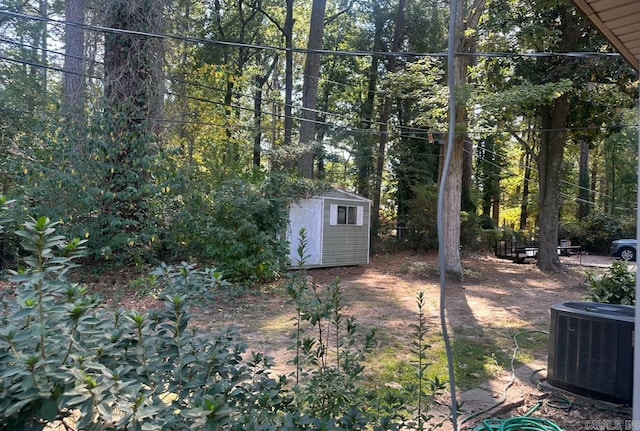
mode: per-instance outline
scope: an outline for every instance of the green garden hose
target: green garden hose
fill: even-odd
[[[523,416],[503,419],[486,419],[472,431],[563,431],[563,429],[553,422],[547,419],[541,418],[530,417],[531,414],[540,408],[541,403],[539,403]]]

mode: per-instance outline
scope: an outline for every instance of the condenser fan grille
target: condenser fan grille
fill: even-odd
[[[551,310],[551,317],[547,379],[550,384],[581,394],[619,402],[631,402],[633,375],[633,359],[632,342],[634,318],[634,307],[582,302],[567,302],[554,305]]]

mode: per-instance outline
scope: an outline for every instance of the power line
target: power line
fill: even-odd
[[[6,11],[0,11],[0,15],[5,15],[17,18],[48,22],[56,24],[75,26],[88,30],[106,33],[112,33],[154,38],[175,40],[197,44],[212,44],[239,48],[283,52],[290,51],[295,53],[329,55],[353,57],[387,57],[391,56],[415,58],[445,58],[449,55],[445,52],[437,52],[423,53],[402,51],[396,52],[386,52],[365,50],[359,51],[331,50],[311,50],[304,48],[289,48],[267,45],[260,45],[237,42],[224,41],[160,33],[146,32],[122,29],[118,29],[111,27],[78,23],[70,21]],[[496,58],[540,58],[561,57],[586,59],[595,58],[620,57],[620,53],[592,52],[531,52],[523,53],[501,52],[477,52],[473,53],[455,52],[455,56],[462,56]]]
[[[81,60],[85,60],[85,58],[80,56],[70,55],[63,52],[49,49],[45,49],[41,47],[36,46],[11,40],[3,38],[0,38],[0,42],[18,46],[31,49],[32,50],[38,50],[42,52],[50,53],[61,56],[73,58]]]
[[[247,126],[235,124],[230,124],[227,122],[210,122],[191,120],[179,120],[163,118],[146,118],[153,122],[164,123],[188,125],[195,125],[209,127],[217,127],[230,129],[249,130],[255,130],[255,126]],[[596,202],[583,199],[560,191],[560,196],[572,200],[585,202],[591,205],[596,205]],[[38,113],[48,116],[58,116],[63,117],[67,115],[58,111],[38,111]],[[0,108],[0,112],[10,112],[18,114],[33,114],[33,112],[2,108]],[[594,193],[604,199],[609,199],[612,197],[607,194],[596,190],[587,189],[590,193]],[[564,180],[560,180],[565,184],[580,189],[585,189],[578,184]],[[482,159],[484,163],[488,164],[499,169],[505,168],[489,160]],[[378,135],[379,131],[372,129],[361,129],[362,132],[366,132],[370,134]],[[464,151],[473,156],[476,160],[480,160],[479,155],[474,151],[470,152],[464,148]],[[264,133],[273,131],[273,128],[265,127],[259,132]],[[533,178],[522,178],[526,181],[533,183],[537,183],[537,179]],[[485,149],[488,153],[497,155],[497,152]],[[630,208],[617,208],[624,210],[630,210]],[[394,135],[397,137],[402,137],[402,135]],[[282,131],[281,127],[276,130]],[[427,138],[416,138],[419,139],[429,139]],[[504,134],[509,132],[500,132]]]
[[[585,190],[592,194],[596,195],[604,199],[609,199],[612,197],[607,194],[597,190],[593,190],[565,180],[559,180],[563,183],[579,190]],[[499,169],[502,171],[505,167],[486,159],[482,159],[473,151],[469,151],[463,148],[463,151],[469,154],[477,160],[482,160],[484,163]],[[569,195],[563,192],[560,192],[560,196],[587,203],[591,205],[596,205],[596,202]],[[523,177],[523,180],[536,185],[538,182],[537,178],[529,178]],[[496,156],[500,156],[497,152],[485,149],[485,151]]]
[[[393,127],[400,130],[399,134],[389,134],[393,137],[399,137],[423,140],[428,140],[428,137],[422,137],[416,134],[426,134],[430,133],[441,134],[447,131],[435,128],[426,128],[418,126],[406,126],[397,124]],[[92,79],[101,80],[102,78],[81,73],[66,71],[59,67],[46,65],[32,61],[8,58],[0,55],[0,60],[51,70],[63,73],[70,73]],[[339,128],[356,133],[378,133],[375,129],[366,129],[319,120],[310,120],[297,116],[292,116],[295,121],[310,121],[331,128]],[[227,106],[231,108],[256,113],[255,109],[239,105],[225,103],[199,97],[179,94],[167,91],[163,94],[179,97],[185,97],[192,100],[223,106]],[[362,119],[350,117],[346,114],[320,110],[309,110],[308,108],[298,107],[299,110],[308,110],[322,115],[343,118],[354,123],[362,122]],[[533,131],[540,133],[545,132],[564,131],[571,132],[593,130],[593,127],[587,126],[583,127],[563,128],[554,129],[550,128],[538,128]],[[477,128],[465,133],[469,135],[480,134],[503,133],[508,132],[490,128],[484,129]],[[196,85],[208,90],[223,93],[223,90],[197,83],[177,80],[188,85]],[[635,128],[637,125],[612,125],[604,129],[629,128]],[[284,103],[273,99],[267,99],[267,103],[277,103],[282,107]],[[261,109],[260,114],[271,116],[276,114]],[[251,97],[242,93],[234,92],[234,95],[242,97]],[[370,123],[378,127],[381,123],[375,120]],[[279,114],[279,118],[284,117]]]
[[[198,43],[210,43],[234,46],[246,48],[283,50],[284,48],[260,45],[252,45],[232,42],[214,41],[198,38],[171,35],[165,34],[141,32],[75,23],[64,20],[57,20],[52,18],[2,11],[1,14],[27,19],[51,22],[57,24],[72,25],[95,31],[131,34],[149,37],[167,38]],[[590,58],[594,56],[604,55],[609,56],[618,54],[600,53],[584,53],[529,53],[525,54],[503,53],[482,53],[477,55],[496,57],[509,57],[525,55],[535,57],[539,57],[555,55]],[[405,52],[393,52],[353,51],[357,55],[402,55],[418,57],[431,56],[439,57],[447,54],[439,53],[424,54]],[[318,110],[313,110],[317,114],[347,119],[353,123],[364,121],[361,119],[354,119],[345,114]],[[424,128],[395,125],[400,131],[421,133],[425,132]],[[44,65],[28,61],[22,61],[24,64],[63,72],[65,71],[57,67]],[[344,51],[322,50],[317,52],[326,54],[334,53],[339,54],[348,53]],[[316,124],[333,126],[325,121],[316,121]],[[100,79],[96,77],[84,75],[76,72],[72,73],[94,79]],[[237,106],[234,108],[253,111],[252,109]],[[316,52],[305,50],[293,49],[297,52]],[[4,60],[17,62],[21,61],[2,57]],[[371,123],[380,126],[380,122],[374,121]],[[217,89],[211,89],[215,91],[222,91]],[[348,84],[339,83],[343,86]],[[249,96],[240,95],[244,98]],[[298,109],[308,109],[302,107]],[[212,101],[208,103],[217,103]],[[282,104],[278,101],[274,102]],[[262,114],[266,114],[263,110]]]
[[[427,128],[419,126],[408,126],[395,124],[393,128],[397,129],[399,133],[390,133],[390,138],[407,138],[417,140],[428,141],[429,137],[419,135],[440,134],[446,133],[445,129],[438,129],[433,127]],[[348,133],[359,134],[379,135],[379,130],[372,128],[360,128],[353,126],[329,122],[321,120],[308,120],[296,115],[291,117],[297,121],[310,121],[318,125],[325,126],[332,130],[342,130]],[[167,91],[162,94],[178,97],[184,97],[190,100],[227,107],[233,109],[256,113],[256,109],[234,104],[228,104],[200,97],[185,95]],[[58,67],[44,65],[33,61],[21,60],[0,56],[1,60],[42,68],[64,73],[69,73],[101,81],[100,77],[74,72],[70,72]],[[313,112],[327,116],[332,116],[345,119],[355,123],[362,122],[360,118],[353,118],[345,114],[319,110],[312,110]],[[509,132],[491,128],[485,129],[476,128],[465,133],[469,135],[497,134]],[[562,131],[572,132],[594,129],[586,126],[578,128],[571,128],[549,129],[540,128],[533,130],[539,133],[543,132]],[[181,81],[188,84],[197,85],[212,91],[223,92],[222,90],[200,84],[187,81]],[[260,115],[275,116],[281,119],[284,115],[260,109]],[[629,128],[635,128],[637,125],[612,125],[604,129]],[[269,98],[269,103],[277,103],[282,107],[284,103]],[[377,126],[382,124],[378,121],[372,121],[371,124]],[[234,92],[234,94],[243,97],[251,97],[240,93]],[[300,106],[300,110],[305,109]]]
[[[100,78],[83,73],[66,70],[62,69],[64,68],[49,65],[45,65],[34,61],[24,60],[19,60],[6,57],[0,54],[0,60],[29,66],[43,69],[56,71],[69,74],[77,75],[88,78],[95,79],[100,79]]]
[[[242,48],[261,50],[286,51],[286,48],[273,46],[249,44],[234,42],[216,41],[207,39],[157,33],[135,31],[76,23],[68,21],[4,11],[0,11],[0,14],[20,18],[75,26],[92,31],[106,32],[156,38],[171,39],[199,44],[214,44]],[[620,57],[619,53],[583,52],[573,52],[567,53],[545,52],[519,53],[499,52],[497,53],[456,53],[456,55],[466,55],[490,58],[519,58],[523,57],[538,58],[558,57],[583,58]],[[315,53],[325,55],[350,56],[356,57],[369,56],[394,56],[420,58],[425,57],[445,58],[448,53],[381,52],[371,51],[314,50],[297,48],[291,48],[294,53]],[[0,60],[18,63],[65,73],[71,73],[93,79],[101,79],[97,77],[75,72],[70,72],[58,67],[38,63],[26,60],[17,60],[0,56]],[[397,138],[410,138],[424,140],[429,138],[405,134],[409,133],[430,133],[434,130],[408,126],[394,125],[401,133],[391,135]],[[211,104],[225,106],[250,112],[255,114],[275,116],[277,114],[236,105],[231,105],[192,96],[185,96],[189,99]],[[360,133],[379,134],[375,129],[362,129],[316,120],[310,120],[317,124],[354,133]],[[361,121],[361,119],[354,119],[344,114],[318,110],[312,110],[317,114],[333,116],[355,122]],[[232,126],[228,124],[182,121],[186,124],[194,124],[251,129],[250,127]],[[5,39],[0,39],[0,41],[30,48],[43,50],[42,48]],[[571,128],[557,129],[566,131],[585,130],[589,128]],[[477,130],[468,133],[472,134],[487,133],[487,131]],[[58,51],[44,50],[59,55],[68,55]],[[168,92],[165,94],[179,97],[186,97],[175,93]],[[162,119],[156,121],[170,121],[176,124],[176,121]],[[345,86],[349,84],[331,81]],[[379,121],[371,124],[380,125]],[[537,132],[546,131],[538,128]],[[302,118],[294,117],[294,119],[302,120]],[[241,97],[250,97],[245,95]],[[568,183],[573,186],[577,185]]]

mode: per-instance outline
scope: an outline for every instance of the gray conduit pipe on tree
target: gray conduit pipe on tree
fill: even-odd
[[[633,365],[634,372],[632,398],[632,430],[640,430],[640,379],[638,375],[640,372],[640,327],[637,325],[640,318],[640,259],[637,259],[636,276],[635,314],[634,321],[634,367]],[[638,146],[638,168],[637,191],[636,238],[640,240],[640,85],[638,91],[638,116],[637,120]],[[640,67],[638,71],[640,78]]]

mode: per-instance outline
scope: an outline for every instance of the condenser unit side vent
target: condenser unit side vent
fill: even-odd
[[[551,310],[551,315],[547,380],[550,384],[576,393],[610,401],[630,403],[633,389],[633,356],[632,345],[634,318],[634,307],[582,302],[568,302],[554,305]]]

